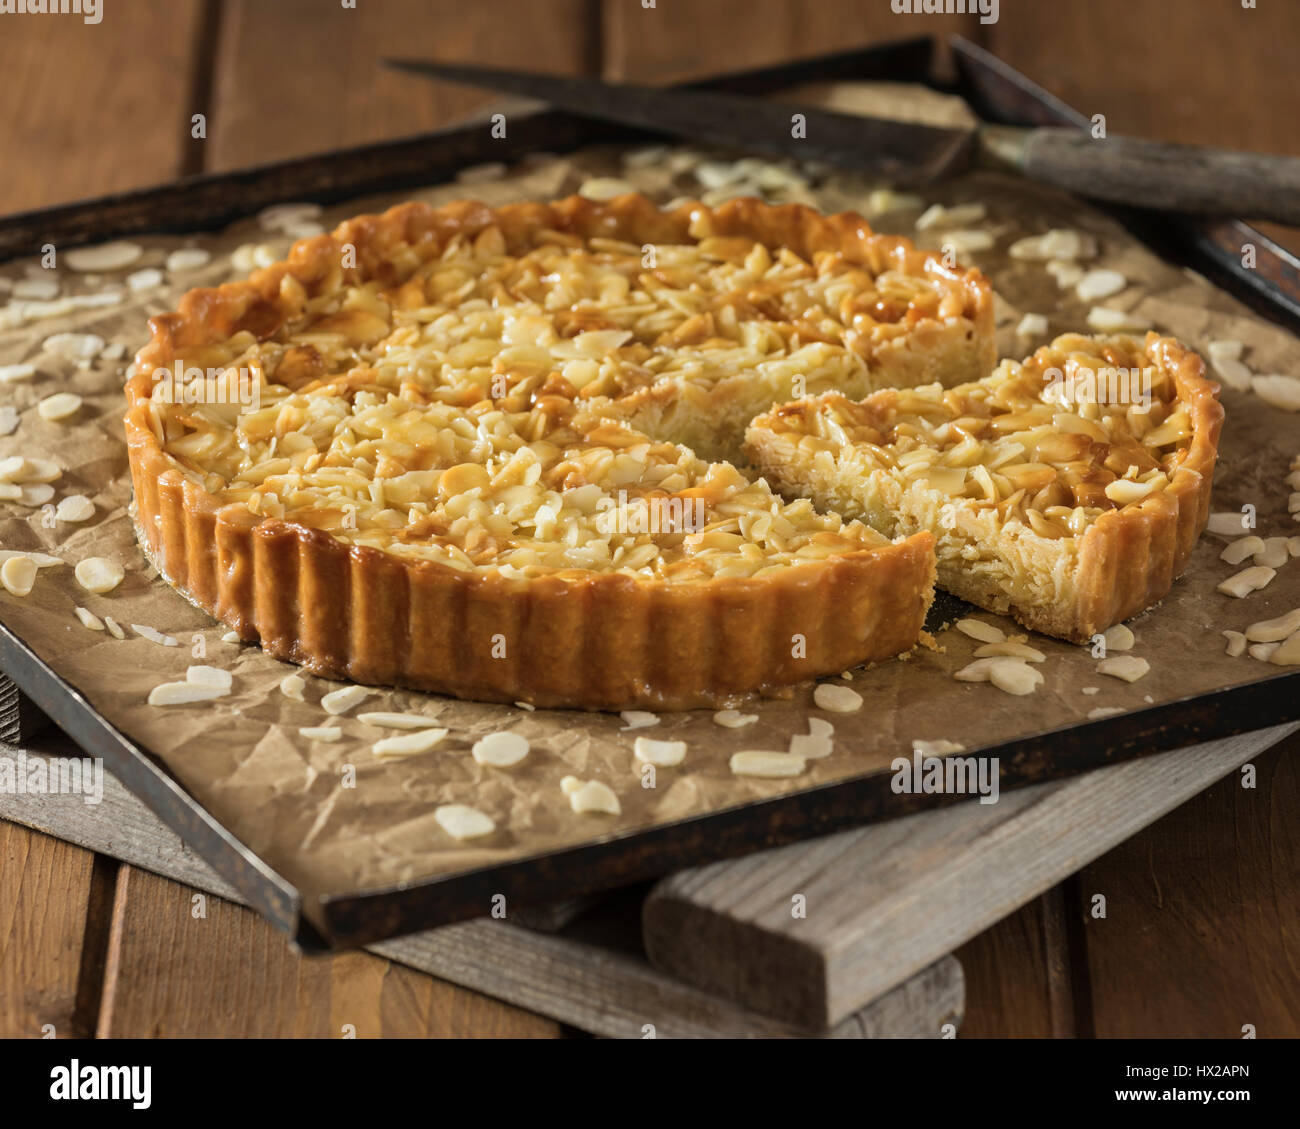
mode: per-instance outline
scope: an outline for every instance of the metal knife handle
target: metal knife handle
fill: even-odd
[[[1094,138],[1083,130],[1063,128],[1013,129],[988,125],[980,130],[980,152],[992,164],[1015,167],[1026,176],[1085,196],[1141,207],[1199,213],[1213,213],[1300,225],[1300,158],[1164,143],[1124,137]]]

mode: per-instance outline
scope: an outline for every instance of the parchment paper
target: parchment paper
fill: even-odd
[[[0,385],[0,401],[23,411],[17,432],[0,440],[0,457],[18,453],[55,458],[65,469],[55,496],[84,492],[95,499],[98,516],[86,525],[44,524],[41,511],[0,502],[0,547],[46,551],[72,564],[90,555],[111,557],[127,567],[125,583],[105,597],[79,589],[69,566],[43,569],[32,594],[20,600],[0,590],[0,618],[113,722],[157,757],[212,814],[306,895],[356,892],[511,860],[886,768],[917,739],[950,739],[973,747],[1085,719],[1100,706],[1127,710],[1277,674],[1281,668],[1225,655],[1221,633],[1300,607],[1300,563],[1288,563],[1269,587],[1242,601],[1219,595],[1214,587],[1236,570],[1217,559],[1224,539],[1206,535],[1169,599],[1131,624],[1151,673],[1133,685],[1099,674],[1088,650],[1035,636],[1030,642],[1047,653],[1044,683],[1032,697],[1010,697],[991,685],[957,683],[951,673],[969,661],[977,644],[952,629],[937,636],[940,647],[854,673],[848,683],[866,699],[860,713],[832,716],[813,709],[810,688],[742,707],[761,719],[743,730],[721,729],[707,712],[665,714],[656,727],[626,733],[617,715],[525,710],[377,689],[359,709],[422,711],[452,731],[437,751],[405,759],[380,761],[369,748],[389,734],[344,716],[341,743],[304,740],[298,727],[335,723],[317,703],[335,685],[310,677],[306,703],[290,702],[276,687],[290,669],[251,647],[220,642],[225,631],[161,582],[136,547],[127,511],[130,494],[121,424],[124,360],[79,367],[41,347],[54,332],[91,331],[134,352],[147,338],[146,316],[169,310],[184,289],[234,277],[228,255],[240,243],[274,240],[250,219],[218,235],[143,239],[147,257],[130,269],[161,264],[167,252],[185,243],[213,251],[212,263],[108,308],[0,331],[0,365],[34,360],[40,372],[32,383]],[[1121,271],[1132,285],[1106,304],[1136,311],[1198,349],[1214,338],[1240,338],[1253,371],[1300,373],[1297,342],[1200,278],[1161,262],[1109,220],[1072,198],[998,174],[963,175],[929,194],[941,202],[986,202],[997,248],[965,256],[991,275],[998,293],[1000,354],[1022,356],[1061,331],[1085,331],[1087,304],[1057,286],[1041,264],[1012,261],[1004,250],[1020,236],[1066,226],[1097,235],[1101,264]],[[1256,505],[1260,535],[1300,534],[1286,510],[1288,462],[1300,449],[1297,419],[1249,395],[1224,390],[1226,413],[1214,510]],[[661,201],[703,191],[690,175],[674,175],[664,159],[638,171],[623,169],[618,151],[599,148],[564,159],[533,157],[502,178],[360,200],[327,210],[325,224],[411,197],[437,202],[473,195],[491,203],[567,195],[592,174],[624,176]],[[836,727],[835,752],[792,780],[766,781],[732,777],[727,760],[738,749],[786,749],[791,735],[808,732],[808,715],[827,717]],[[144,704],[150,689],[201,661],[234,673],[234,694],[210,704],[155,709]],[[658,770],[656,789],[642,788],[631,748],[636,735],[686,740],[689,751],[683,767]],[[480,767],[468,753],[476,738],[510,728],[533,744],[528,760],[512,771]],[[558,782],[568,774],[607,782],[622,800],[621,816],[574,814]],[[490,839],[457,844],[433,820],[436,805],[466,803],[491,815],[499,828]],[[811,200],[827,210],[864,209],[871,184],[839,172],[821,178]],[[79,605],[127,624],[147,624],[181,641],[166,648],[133,634],[125,642],[82,627],[72,610]],[[69,423],[45,423],[33,409],[36,401],[65,388],[86,397],[82,412]],[[848,92],[863,107],[927,104],[916,89],[854,87]],[[1013,330],[1025,311],[1045,312],[1052,326],[1047,339],[1019,340]],[[64,293],[92,293],[122,276],[92,280],[60,269]],[[914,210],[875,217],[877,229],[913,234]],[[0,268],[0,278],[21,279],[32,263],[14,262]],[[342,787],[344,766],[355,766],[356,787]],[[952,100],[937,100],[940,115],[951,121]],[[977,612],[1013,634],[1015,623]],[[939,246],[939,233],[921,234],[920,243]]]

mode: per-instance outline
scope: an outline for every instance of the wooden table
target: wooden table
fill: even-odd
[[[636,0],[477,0],[364,0],[354,9],[312,0],[132,0],[107,7],[103,23],[89,26],[74,17],[6,17],[0,64],[23,109],[0,120],[0,211],[7,212],[431,128],[483,103],[475,92],[415,86],[374,66],[382,54],[428,54],[656,82],[903,36],[961,31],[1021,67],[1078,107],[1106,114],[1112,131],[1300,153],[1288,106],[1294,102],[1291,46],[1300,38],[1300,6],[1184,3],[1171,30],[1168,6],[1105,0],[1081,6],[1002,0],[999,23],[981,27],[973,17],[892,16],[888,4],[837,0],[661,0],[650,10]],[[1246,1018],[1263,1034],[1300,1036],[1300,820],[1300,782],[1293,740],[1255,759],[1256,788],[1229,777],[957,950],[968,990],[963,1036],[1035,1035],[1234,1034]],[[344,1016],[384,1035],[562,1036],[562,1025],[364,952],[304,961],[252,912],[213,897],[196,919],[190,888],[13,824],[0,823],[0,1036],[39,1035],[48,1023],[60,1034],[119,1036],[201,1034],[337,1035]],[[1184,43],[1214,42],[1216,53],[1163,51],[1154,46],[1171,36]],[[1107,899],[1104,920],[1090,914],[1097,894]],[[194,114],[203,114],[204,137],[191,136]]]

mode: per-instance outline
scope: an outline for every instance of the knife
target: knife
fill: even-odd
[[[1115,136],[1095,139],[1089,131],[1067,128],[1020,128],[983,124],[969,128],[939,127],[843,113],[719,92],[607,83],[593,78],[539,74],[431,61],[388,59],[384,64],[397,70],[531,98],[582,115],[695,140],[866,171],[900,187],[928,184],[976,166],[1015,171],[1037,181],[1108,202],[1161,210],[1228,215],[1300,225],[1300,158],[1176,144]]]

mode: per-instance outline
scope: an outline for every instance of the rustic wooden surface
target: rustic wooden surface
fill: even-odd
[[[1145,136],[1300,153],[1294,122],[1294,44],[1300,31],[1300,5],[1263,2],[1254,9],[1208,0],[1169,6],[1103,0],[1081,6],[1002,0],[998,24],[982,27],[972,18],[898,16],[858,0],[659,0],[652,12],[635,0],[478,0],[361,0],[351,26],[320,4],[299,20],[307,0],[134,0],[109,7],[103,24],[87,27],[74,18],[7,19],[0,62],[11,90],[21,92],[21,112],[0,116],[0,211],[7,213],[163,181],[178,175],[413,132],[473,106],[480,95],[448,88],[413,99],[372,66],[381,52],[468,54],[480,61],[657,81],[918,34],[962,31],[1083,109],[1107,113],[1111,129]],[[1293,816],[1300,793],[1294,754],[1278,749],[1257,758],[1259,786],[1250,792],[1229,778],[957,951],[967,973],[966,1035],[1229,1033],[1256,1022],[1261,1033],[1297,1032],[1296,951],[1300,950],[1300,850]],[[149,1016],[124,1009],[111,977],[141,958],[117,922],[144,921],[134,907],[163,904],[133,872],[25,829],[0,824],[0,1034],[37,1034],[47,1021],[61,1033],[92,1033],[102,1020],[101,996],[118,1031]],[[413,1029],[473,1012],[482,1028],[538,1034],[533,1017],[491,1002],[481,1014],[471,994],[463,1004],[407,1009]],[[240,975],[269,984],[308,974],[288,970],[271,927],[249,917]],[[222,960],[217,930],[209,930],[210,946],[179,959],[155,949],[154,978],[183,979]],[[190,139],[190,114],[208,114],[208,140]],[[1091,897],[1107,893],[1108,918],[1088,917]],[[1213,53],[1171,49],[1174,44],[1213,44]],[[1300,247],[1294,231],[1275,232]]]

